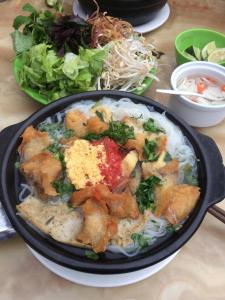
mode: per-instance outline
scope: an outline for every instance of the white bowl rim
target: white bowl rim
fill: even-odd
[[[194,71],[195,67],[204,67],[206,70],[208,66],[211,72],[212,71],[216,71],[214,72],[224,73],[224,82],[225,80],[225,67],[215,63],[204,61],[196,61],[192,62],[188,62],[181,65],[174,69],[171,76],[171,83],[173,90],[178,90],[176,87],[176,82],[175,78],[178,74],[180,75],[187,69],[191,69],[192,66]],[[217,110],[223,108],[225,108],[225,103],[220,105],[214,105],[202,104],[194,102],[186,97],[182,95],[177,96],[183,99],[185,103],[186,102],[187,102],[192,106],[196,108],[202,109]]]

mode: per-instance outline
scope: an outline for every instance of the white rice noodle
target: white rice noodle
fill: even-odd
[[[144,238],[149,239],[148,245],[150,245],[154,243],[157,239],[158,238],[163,236],[167,233],[166,228],[169,224],[166,220],[162,218],[158,218],[153,215],[152,214],[145,226],[145,229],[141,232],[140,232],[143,236]],[[115,253],[122,253],[127,256],[130,257],[135,256],[141,249],[139,245],[133,242],[134,243],[132,243],[125,247],[118,246],[114,244],[109,245],[107,249],[112,252]]]

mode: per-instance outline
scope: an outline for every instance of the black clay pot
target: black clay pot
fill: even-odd
[[[106,12],[110,15],[116,17],[126,20],[134,26],[140,25],[145,23],[149,21],[155,17],[155,13],[166,4],[167,0],[97,0],[101,11]],[[90,15],[96,10],[96,6],[93,0],[78,0],[82,8],[86,14]]]
[[[130,93],[115,91],[95,91],[69,96],[57,101],[42,108],[24,121],[18,124],[9,127],[3,130],[0,134],[0,198],[7,214],[14,228],[31,248],[52,261],[69,268],[89,273],[104,274],[113,274],[129,272],[141,269],[155,264],[173,254],[185,244],[196,231],[203,219],[209,207],[222,200],[225,196],[225,170],[220,153],[216,145],[212,139],[208,137],[198,133],[165,107],[147,98]],[[200,200],[195,208],[180,230],[174,233],[169,233],[165,236],[158,239],[156,243],[148,247],[146,250],[131,258],[125,256],[121,254],[115,254],[108,251],[101,254],[99,261],[93,261],[85,257],[84,249],[63,244],[54,240],[50,237],[35,230],[24,221],[21,217],[16,214],[16,205],[19,203],[18,198],[19,185],[22,179],[21,175],[15,167],[15,162],[17,158],[17,150],[21,140],[20,136],[27,127],[31,124],[35,126],[49,116],[51,116],[73,103],[82,100],[98,100],[105,96],[117,99],[127,97],[137,103],[142,103],[154,107],[155,111],[162,113],[166,111],[166,116],[181,129],[192,145],[198,160],[198,175],[201,192]]]

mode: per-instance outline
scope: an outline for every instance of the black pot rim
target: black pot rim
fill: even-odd
[[[196,132],[182,120],[167,108],[160,104],[150,99],[130,93],[118,91],[96,91],[92,92],[87,92],[63,98],[40,109],[24,121],[18,124],[13,137],[7,145],[2,161],[1,168],[1,187],[3,198],[3,205],[10,220],[14,228],[22,237],[29,246],[45,257],[56,263],[68,268],[89,273],[102,274],[115,274],[131,272],[151,266],[168,257],[174,253],[184,245],[188,241],[198,228],[203,219],[208,207],[210,206],[210,200],[213,196],[213,183],[210,176],[207,180],[204,193],[204,198],[195,210],[193,220],[189,222],[188,226],[182,234],[177,233],[178,235],[173,242],[166,242],[166,247],[155,253],[145,253],[136,258],[128,259],[123,263],[115,263],[111,261],[103,262],[101,260],[97,262],[78,257],[74,257],[65,253],[59,249],[55,249],[48,241],[43,241],[30,232],[29,228],[22,219],[15,214],[15,208],[12,204],[8,194],[8,190],[6,184],[6,172],[10,153],[15,150],[15,144],[19,137],[28,125],[31,125],[39,117],[48,113],[51,115],[74,102],[82,100],[101,98],[105,96],[117,99],[124,98],[130,98],[133,102],[141,103],[152,106],[157,110],[162,112],[165,111],[168,118],[174,123],[180,127],[184,134],[192,138],[192,141],[196,148],[200,156],[207,175],[211,171],[210,166],[207,162],[207,156],[204,151],[204,147],[199,138],[199,134]]]

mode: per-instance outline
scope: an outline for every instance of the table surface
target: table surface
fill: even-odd
[[[21,238],[17,237],[0,242],[0,284],[1,288],[0,299],[6,300],[13,299],[30,299],[34,300],[45,299],[82,299],[133,300],[142,299],[161,300],[180,299],[184,300],[225,299],[225,257],[224,253],[225,245],[224,225],[212,216],[207,214],[200,228],[194,236],[182,249],[174,260],[162,270],[152,277],[130,286],[117,288],[91,288],[73,284],[55,275],[43,267],[32,255]],[[169,88],[169,81],[170,75],[175,66],[174,45],[175,36],[180,32],[186,29],[196,27],[211,28],[225,33],[225,0],[189,0],[185,1],[169,0],[171,11],[170,19],[160,28],[146,35],[149,41],[153,41],[159,50],[163,51],[165,55],[160,61],[158,76],[160,79],[160,83],[154,83],[146,95],[166,105],[168,104],[169,97],[165,95],[156,95],[155,88]],[[15,82],[12,73],[12,60],[14,55],[10,36],[13,20],[21,11],[22,6],[27,0],[8,0],[0,3],[0,92],[0,130],[7,126],[22,120],[38,109],[40,105],[33,101],[21,91]],[[214,127],[201,129],[200,131],[212,137],[216,142],[225,159],[225,121]],[[44,6],[44,1],[34,0],[30,2],[38,7]],[[72,1],[66,1],[66,10],[71,10]],[[220,205],[225,208],[224,200]]]

